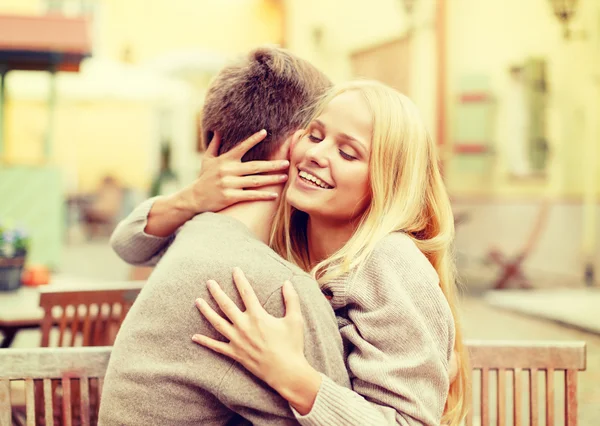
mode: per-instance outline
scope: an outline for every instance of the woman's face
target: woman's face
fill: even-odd
[[[349,91],[336,96],[328,105],[320,116],[310,124],[305,134],[293,144],[291,151],[290,184],[286,196],[288,202],[294,207],[307,213],[311,216],[334,221],[351,221],[361,216],[371,199],[369,180],[369,160],[371,148],[372,130],[371,114],[365,102],[357,91]]]

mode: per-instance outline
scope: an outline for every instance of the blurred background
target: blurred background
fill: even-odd
[[[203,97],[211,79],[226,62],[262,43],[282,46],[315,64],[338,83],[358,76],[378,79],[404,92],[418,104],[437,142],[456,217],[458,266],[464,288],[464,320],[468,338],[539,338],[587,340],[589,345],[588,369],[582,387],[583,424],[600,424],[600,353],[600,278],[599,140],[600,84],[600,2],[596,0],[59,0],[0,0],[0,226],[9,231],[3,241],[27,236],[27,265],[34,276],[50,270],[50,280],[124,280],[144,277],[147,271],[133,269],[118,259],[107,244],[115,224],[149,195],[169,193],[195,179],[202,157],[198,126]]]

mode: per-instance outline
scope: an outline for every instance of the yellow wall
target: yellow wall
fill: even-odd
[[[226,57],[246,51],[259,44],[276,44],[282,41],[282,15],[277,0],[96,0],[94,23],[91,27],[94,46],[94,58],[120,61],[124,59],[125,50],[130,49],[130,61],[140,65],[170,52],[192,49],[205,50]],[[107,100],[96,96],[86,101],[72,99],[59,91],[52,150],[51,161],[64,171],[67,187],[85,191],[93,189],[106,173],[113,173],[126,184],[139,189],[147,189],[158,165],[157,106],[154,101]],[[9,99],[6,110],[6,136],[4,146],[4,160],[9,164],[39,165],[43,160],[43,144],[48,126],[47,89],[46,85],[38,96],[21,97],[8,87]],[[0,0],[0,13],[41,14],[46,11],[45,0]],[[174,156],[191,168],[194,161],[193,152],[186,147],[175,147]],[[179,134],[192,132],[185,122]],[[202,79],[205,85],[208,81],[205,75]],[[182,175],[191,175],[187,169]]]
[[[488,79],[497,109],[492,144],[497,152],[486,165],[484,174],[449,168],[447,176],[451,191],[456,195],[491,194],[503,196],[524,195],[581,196],[585,186],[586,173],[593,165],[581,165],[591,158],[600,163],[600,150],[590,150],[595,142],[593,123],[598,107],[591,105],[599,86],[592,83],[593,58],[600,57],[598,34],[600,22],[600,4],[594,0],[581,0],[573,28],[587,30],[587,40],[564,41],[561,28],[547,0],[508,0],[497,2],[474,0],[447,0],[447,106],[448,144],[443,148],[442,155],[447,160],[451,160],[459,79],[466,75],[483,75]],[[291,49],[318,65],[337,82],[351,78],[350,56],[354,51],[404,35],[412,26],[412,45],[410,69],[411,82],[409,94],[420,108],[432,134],[436,135],[436,75],[435,2],[416,2],[414,16],[408,20],[399,2],[390,0],[352,1],[344,2],[344,7],[334,0],[287,0],[288,13],[287,38]],[[548,127],[552,156],[547,176],[542,179],[517,180],[510,176],[503,148],[507,135],[503,110],[508,80],[508,66],[525,61],[530,56],[546,57],[549,67],[550,103],[548,113]],[[313,29],[323,27],[321,42],[316,42]],[[586,179],[600,181],[598,173]]]
[[[145,61],[173,50],[197,48],[228,54],[244,52],[258,44],[268,43],[272,44],[279,43],[282,37],[281,14],[276,1],[262,0],[179,0],[174,1],[156,0],[102,0],[100,11],[100,30],[96,33],[98,53],[116,59],[121,58],[125,48],[131,46],[133,61]]]
[[[149,184],[153,151],[148,148],[148,141],[155,139],[152,110],[145,104],[139,102],[83,101],[64,101],[59,104],[56,114],[53,151],[50,163],[60,165],[67,190],[91,191],[98,185],[100,179],[107,174],[113,175],[126,185],[145,189]],[[6,148],[5,157],[7,164],[38,165],[43,163],[43,143],[46,131],[47,115],[47,106],[44,102],[22,100],[9,102],[7,114],[7,141],[19,141],[19,143],[9,143]],[[26,127],[20,123],[30,123]]]
[[[562,196],[581,195],[584,187],[583,178],[586,146],[592,137],[590,131],[593,124],[585,111],[590,108],[588,94],[594,91],[592,80],[593,58],[600,53],[595,47],[600,17],[597,1],[581,0],[573,28],[577,30],[585,29],[588,33],[588,39],[565,41],[562,36],[562,28],[555,17],[548,0],[507,0],[500,2],[482,2],[478,0],[454,0],[448,2],[448,41],[449,75],[448,108],[451,114],[456,110],[455,97],[458,91],[457,82],[461,76],[472,74],[487,75],[498,112],[493,143],[497,154],[490,161],[489,174],[484,178],[455,170],[449,177],[450,185],[454,192],[465,194],[491,193],[502,195],[544,194],[550,196]],[[551,159],[546,178],[523,180],[511,178],[508,172],[507,159],[503,151],[503,145],[509,136],[504,120],[505,95],[509,80],[508,68],[512,65],[522,63],[531,56],[547,59],[549,84],[548,133],[551,152]],[[450,127],[450,136],[454,129]]]
[[[42,0],[2,0],[0,3],[0,13],[13,14],[25,14],[29,15],[42,13],[44,4]]]

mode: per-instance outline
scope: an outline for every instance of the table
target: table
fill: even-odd
[[[53,277],[49,284],[37,287],[31,287],[23,286],[13,292],[0,292],[0,330],[4,335],[0,348],[10,347],[18,331],[22,329],[35,328],[39,327],[44,315],[44,311],[39,305],[40,296],[42,292],[99,290],[120,289],[124,288],[139,289],[145,281],[100,281],[87,278],[67,277],[58,275]]]

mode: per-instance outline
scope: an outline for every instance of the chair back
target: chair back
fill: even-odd
[[[87,426],[97,424],[98,410],[103,381],[111,351],[111,347],[79,347],[72,348],[0,349],[0,422],[0,426],[10,426],[22,422],[28,426],[37,424],[54,425],[58,416],[58,424]],[[26,400],[24,419],[13,418],[13,414],[20,415],[19,411],[11,410],[11,383],[24,380]],[[43,390],[40,401],[35,401],[38,397],[34,389],[39,382]],[[72,404],[72,394],[77,389],[80,398],[76,404]],[[62,408],[56,414],[57,405]]]
[[[42,338],[41,347],[101,346],[109,346],[113,344],[118,330],[132,304],[139,293],[143,282],[125,282],[120,288],[118,283],[110,283],[110,287],[103,288],[98,286],[84,290],[72,291],[41,291],[40,298],[40,305],[44,310],[44,316],[41,326]],[[57,333],[50,333],[56,324],[58,328]]]
[[[586,342],[476,341],[467,341],[473,372],[473,392],[474,404],[467,421],[467,426],[478,425],[484,426],[493,425],[513,425],[549,425],[554,426],[556,421],[567,426],[577,426],[577,382],[578,372],[586,369]]]

